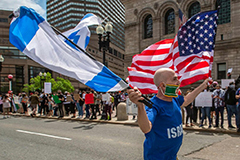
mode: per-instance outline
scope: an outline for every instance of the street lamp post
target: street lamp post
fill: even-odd
[[[42,73],[41,71],[39,74],[41,82],[41,84],[40,84],[42,92],[44,91],[44,82],[46,78],[46,74],[47,76],[46,72]]]
[[[1,89],[1,74],[2,68],[2,64],[4,61],[4,59],[2,55],[0,55],[0,94],[2,90]]]
[[[105,26],[105,30],[106,34],[104,34],[104,29],[100,24],[96,29],[96,31],[99,37],[99,41],[98,42],[99,46],[99,50],[100,52],[102,47],[103,49],[103,64],[106,65],[105,58],[105,53],[108,49],[109,51],[110,35],[112,32],[113,27],[110,22],[106,22],[108,23]]]
[[[8,76],[9,82],[9,91],[12,91],[12,83],[13,75],[9,74]]]

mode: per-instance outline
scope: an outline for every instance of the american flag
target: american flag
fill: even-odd
[[[208,12],[203,12],[195,15],[188,20],[179,30],[177,35],[174,40],[174,42],[170,49],[170,53],[173,57],[173,61],[174,69],[178,76],[181,83],[180,87],[182,87],[193,83],[199,80],[205,79],[211,76],[211,72],[213,60],[214,51],[215,43],[215,38],[217,26],[217,11],[206,11]]]
[[[179,10],[179,22],[178,20],[179,24],[179,28],[181,28],[182,25],[187,22],[187,18],[186,17],[181,10],[180,8]]]
[[[172,55],[169,54],[169,50],[173,42],[173,39],[167,39],[158,42],[152,45],[147,48],[140,54],[133,56],[132,63],[131,67],[128,67],[129,75],[130,76],[126,80],[133,86],[137,86],[139,90],[140,90],[142,94],[146,94],[157,93],[157,87],[154,85],[153,78],[155,71],[159,69],[160,68],[170,68],[174,69]]]
[[[157,88],[154,84],[153,80],[153,76],[156,70],[160,68],[173,68],[178,75],[181,82],[181,87],[191,84],[199,80],[205,79],[210,77],[213,59],[214,47],[214,43],[217,25],[217,11],[209,11],[197,14],[191,18],[180,28],[178,33],[174,39],[168,39],[160,41],[152,45],[147,48],[140,54],[134,56],[133,58],[131,67],[128,68],[129,74],[128,80],[131,85],[138,87],[141,92],[145,94],[157,93]]]
[[[156,43],[152,45],[147,48],[140,54],[134,56],[133,58],[131,67],[128,67],[129,75],[130,76],[126,80],[133,86],[137,86],[142,93],[144,94],[157,93],[157,88],[154,84],[153,82],[153,78],[154,74],[157,69],[167,67],[165,68],[170,68],[174,69],[173,63],[171,54],[170,56],[169,54],[169,50],[172,44],[173,40],[174,39],[166,39],[168,40],[163,40]],[[179,8],[179,29],[187,20],[187,19],[181,10]]]

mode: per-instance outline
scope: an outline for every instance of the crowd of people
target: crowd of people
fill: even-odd
[[[220,128],[218,127],[224,128],[224,112],[226,109],[228,124],[228,128],[230,129],[237,128],[237,132],[240,132],[240,107],[239,109],[240,103],[240,88],[236,89],[234,82],[230,82],[228,87],[225,88],[227,89],[222,89],[219,83],[215,81],[210,85],[209,85],[205,92],[212,92],[211,96],[212,100],[212,105],[206,106],[196,106],[194,101],[187,106],[185,106],[182,110],[183,115],[182,120],[186,127],[194,126],[198,123],[200,124],[199,127],[203,127],[205,123],[206,125],[208,119],[208,128],[214,127],[216,128]],[[191,89],[187,91],[185,95],[189,94],[190,93],[195,89],[191,87]],[[232,123],[232,117],[235,117],[235,127]],[[221,121],[219,120],[220,118],[221,116]],[[186,116],[183,114],[186,113]]]
[[[127,97],[127,93],[123,92],[104,93],[100,93],[90,89],[91,90],[81,90],[77,92],[71,93],[67,91],[63,93],[59,89],[57,93],[49,94],[41,93],[37,92],[31,93],[28,95],[25,93],[13,94],[11,91],[6,94],[2,95],[0,93],[0,113],[2,113],[4,119],[9,117],[11,112],[20,112],[18,113],[29,115],[33,117],[37,115],[42,116],[50,116],[57,117],[60,119],[66,116],[73,118],[86,119],[97,119],[97,115],[100,116],[101,114],[101,119],[106,120],[111,120],[112,114],[114,110],[117,110],[117,105],[121,102],[125,102]]]
[[[81,90],[78,92],[70,93],[66,91],[63,93],[59,89],[57,93],[49,94],[35,92],[28,95],[25,93],[20,93],[16,95],[11,92],[4,95],[0,95],[0,113],[2,113],[4,119],[9,117],[11,112],[19,112],[22,114],[30,115],[33,117],[37,115],[58,117],[60,119],[66,116],[71,116],[71,118],[97,119],[97,115],[101,115],[101,119],[107,120],[111,120],[112,114],[114,110],[117,110],[117,105],[121,102],[125,102],[127,97],[127,93],[123,92],[104,93],[100,93],[90,89],[91,90]],[[208,121],[208,127],[224,128],[223,124],[224,122],[224,112],[226,109],[228,122],[228,128],[238,128],[237,132],[240,132],[240,110],[239,106],[240,102],[240,87],[236,92],[234,82],[231,82],[228,87],[224,90],[221,87],[215,80],[205,91],[212,92],[212,106],[196,106],[194,101],[188,105],[182,108],[182,121],[185,126],[190,127],[200,123],[199,127],[203,127]],[[193,91],[194,89],[192,86],[185,94],[185,96]],[[232,125],[232,117],[235,116],[235,125],[237,126]],[[32,112],[28,113],[30,107]],[[218,121],[221,116],[221,122]]]

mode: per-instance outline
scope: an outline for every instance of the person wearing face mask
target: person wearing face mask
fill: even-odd
[[[154,77],[154,83],[158,89],[157,94],[150,99],[154,103],[152,108],[145,107],[144,104],[139,101],[144,99],[140,91],[136,87],[127,91],[130,100],[138,106],[138,124],[140,128],[145,135],[144,150],[144,160],[163,159],[176,160],[177,156],[177,153],[180,148],[182,143],[183,133],[182,121],[181,106],[186,106],[192,102],[200,92],[206,88],[208,83],[211,80],[206,79],[202,84],[189,94],[184,97],[177,94],[179,89],[180,83],[176,74],[172,69],[166,68],[161,68],[155,72]]]
[[[220,85],[219,84],[216,87],[216,91],[215,89],[213,93],[212,94],[212,95],[214,99],[215,112],[216,116],[215,126],[214,127],[218,128],[219,126],[219,112],[221,115],[221,128],[225,128],[223,127],[224,119],[224,103],[223,101],[225,92],[224,94],[224,90],[222,90]]]
[[[228,121],[228,128],[231,129],[236,128],[232,125],[231,118],[232,120],[232,115],[235,114],[236,127],[237,125],[238,129],[240,127],[238,123],[238,115],[237,108],[236,104],[237,100],[235,96],[236,91],[235,90],[235,86],[234,82],[231,82],[230,81],[229,86],[226,92],[224,98],[225,96],[225,101],[227,109]]]

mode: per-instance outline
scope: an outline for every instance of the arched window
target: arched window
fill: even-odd
[[[153,26],[152,17],[150,14],[148,15],[147,16],[144,20],[144,39],[151,38],[153,34]]]
[[[200,4],[199,2],[196,2],[192,4],[189,8],[188,14],[188,18],[190,18],[194,15],[200,12],[201,11]]]
[[[218,0],[216,3],[216,10],[218,6],[220,5],[220,7],[218,15],[218,24],[220,24],[229,23],[231,20],[231,11],[230,4],[230,0],[221,0],[221,2],[220,0],[221,4],[218,4]]]
[[[166,14],[165,17],[165,34],[170,34],[175,32],[175,16],[174,11],[173,9],[169,9]]]

